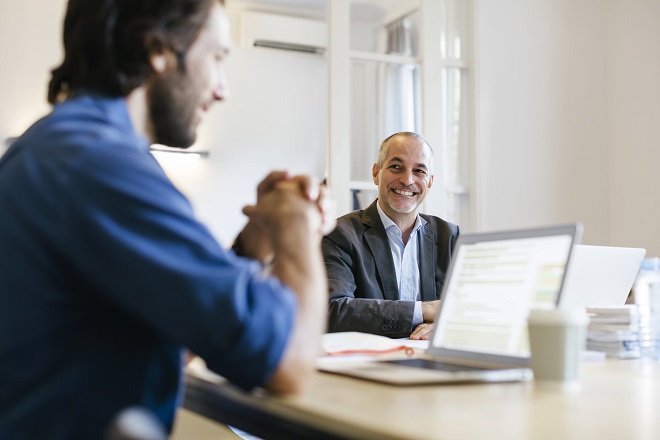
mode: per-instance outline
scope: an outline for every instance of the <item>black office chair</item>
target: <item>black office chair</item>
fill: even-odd
[[[145,408],[136,406],[127,408],[120,412],[109,427],[104,440],[167,440],[168,435],[165,428],[160,420],[149,410]]]

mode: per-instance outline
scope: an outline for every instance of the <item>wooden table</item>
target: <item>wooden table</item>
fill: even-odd
[[[263,438],[286,439],[304,438],[317,439],[549,439],[660,439],[660,363],[643,360],[609,360],[583,363],[580,390],[568,392],[542,390],[532,381],[519,383],[444,385],[401,387],[386,385],[325,373],[317,373],[307,391],[297,396],[272,396],[260,390],[250,393],[241,392],[223,379],[202,369],[190,369],[187,373],[185,407],[222,423],[226,423]]]

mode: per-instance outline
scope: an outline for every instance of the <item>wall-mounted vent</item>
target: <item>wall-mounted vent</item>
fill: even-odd
[[[286,43],[274,41],[260,40],[255,40],[253,44],[254,47],[259,47],[276,49],[308,53],[319,54],[324,54],[324,49],[319,47],[292,43]]]
[[[241,38],[243,47],[259,47],[292,51],[315,54],[323,54],[327,46],[327,25],[322,21],[272,14],[253,12],[243,12],[241,16]]]

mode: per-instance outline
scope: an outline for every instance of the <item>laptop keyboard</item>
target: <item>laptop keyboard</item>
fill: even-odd
[[[393,360],[384,361],[390,363],[426,369],[454,372],[457,371],[467,371],[484,370],[484,368],[464,365],[460,365],[420,358],[414,358],[416,359]]]

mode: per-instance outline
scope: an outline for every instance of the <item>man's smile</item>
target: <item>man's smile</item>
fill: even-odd
[[[418,194],[419,193],[411,191],[396,189],[392,189],[392,191],[396,194],[410,197]]]

